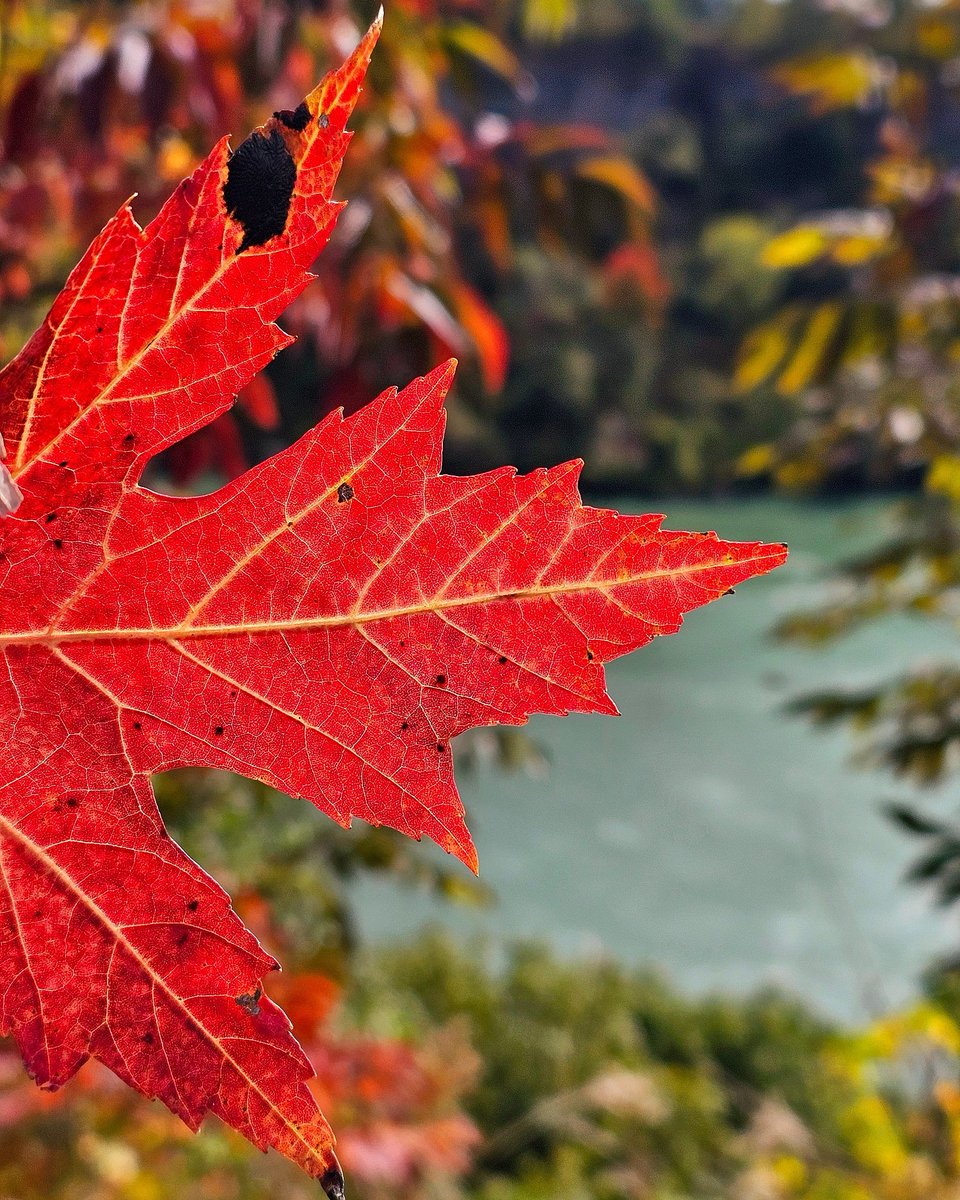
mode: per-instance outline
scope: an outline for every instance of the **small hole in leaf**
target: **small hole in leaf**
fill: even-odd
[[[320,127],[323,129],[329,128],[330,123],[330,119],[328,114],[324,112],[320,114],[319,119],[318,117]]]
[[[339,486],[337,494],[339,504],[352,500],[355,496],[355,492],[351,485],[347,483],[343,483]]]

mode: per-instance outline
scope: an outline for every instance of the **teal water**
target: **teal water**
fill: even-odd
[[[631,962],[657,964],[689,992],[720,989],[741,993],[767,982],[796,991],[836,1016],[852,1020],[908,998],[931,957],[960,944],[954,919],[931,908],[929,896],[900,882],[913,848],[880,814],[881,801],[918,794],[883,774],[851,768],[851,736],[841,731],[823,733],[782,711],[790,696],[822,685],[863,684],[930,658],[960,658],[960,631],[905,617],[877,623],[820,651],[775,643],[768,632],[778,617],[823,598],[830,564],[877,543],[892,527],[893,503],[817,504],[769,500],[665,503],[668,528],[717,529],[725,537],[788,541],[792,555],[787,567],[690,616],[679,636],[663,639],[609,668],[609,687],[623,714],[617,719],[581,716],[533,720],[528,731],[546,750],[552,765],[544,781],[485,767],[460,779],[480,854],[482,878],[496,892],[497,904],[488,910],[454,908],[385,883],[365,882],[355,890],[362,933],[378,941],[412,933],[426,924],[442,924],[464,937],[481,932],[495,941],[520,936],[547,938],[563,953],[612,954]],[[924,803],[950,812],[950,795],[926,792]]]

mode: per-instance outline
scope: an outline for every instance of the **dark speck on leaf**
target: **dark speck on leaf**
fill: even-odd
[[[440,686],[444,686],[447,681],[445,674],[438,674],[435,679],[436,685]]]
[[[409,724],[407,721],[403,721],[401,725],[401,730],[406,732],[409,728]]]
[[[123,440],[125,445],[128,446],[132,445],[136,440],[135,436],[132,432],[125,435]]]
[[[236,1003],[247,1012],[250,1016],[256,1016],[260,1014],[259,1001],[262,995],[262,989],[258,986],[253,993],[245,993],[236,997]]]
[[[228,162],[228,177],[223,192],[224,202],[228,211],[243,227],[245,233],[239,249],[241,253],[252,246],[261,245],[284,231],[297,176],[296,166],[280,131],[274,128],[268,136],[255,131],[237,149]]]
[[[302,102],[295,110],[283,110],[273,113],[274,117],[289,129],[300,132],[306,127],[310,119],[310,112],[306,102]]]
[[[224,727],[219,725],[215,727],[214,732],[216,736],[222,736],[224,732]]]
[[[45,520],[48,524],[56,520],[58,515],[55,512],[51,512],[46,515]]]
[[[337,494],[338,503],[343,503],[351,500],[355,497],[355,492],[351,485],[347,483],[343,483],[339,486]]]
[[[498,659],[499,665],[505,665],[508,661],[507,656],[501,655]]]
[[[445,743],[437,743],[437,753],[443,753],[446,749]]]
[[[324,112],[320,114],[319,119],[319,124],[322,129],[328,129],[330,124],[330,119],[328,114]]]
[[[199,900],[195,899],[189,902],[187,906],[191,912],[196,912],[199,907]]]
[[[154,1038],[153,1034],[148,1032],[149,1033],[144,1034],[142,1038],[143,1042],[151,1046],[154,1042]]]
[[[593,662],[595,657],[592,651],[588,649],[587,652],[587,660]]]
[[[59,467],[63,468],[67,468],[68,466],[68,460],[64,460],[59,463]]]
[[[69,797],[66,801],[67,807],[71,808],[75,808],[78,804],[78,800],[74,797]]]
[[[56,549],[62,549],[63,545],[63,540],[58,538],[59,539],[54,539],[53,545],[54,545]]]

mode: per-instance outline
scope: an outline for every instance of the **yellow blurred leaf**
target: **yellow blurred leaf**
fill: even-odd
[[[805,265],[824,254],[829,246],[829,240],[822,230],[813,225],[799,225],[772,239],[764,248],[761,255],[762,264],[768,267],[779,269],[787,269]]]
[[[569,31],[576,22],[578,7],[578,0],[526,0],[524,14],[525,26],[528,33],[534,36],[554,38],[558,38]]]
[[[832,256],[839,264],[847,266],[856,266],[867,262],[885,252],[888,246],[887,238],[872,237],[868,235],[857,235],[838,239],[832,250]]]
[[[746,392],[767,381],[784,359],[790,348],[792,335],[799,317],[799,309],[790,307],[750,333],[740,351],[734,375],[734,386],[738,392]]]
[[[839,302],[830,302],[819,306],[810,317],[798,345],[777,381],[777,390],[786,395],[793,394],[808,386],[818,373],[829,350],[842,320],[844,309]]]
[[[926,487],[928,491],[946,496],[954,502],[960,501],[960,456],[945,454],[935,457],[930,465],[926,480]]]
[[[513,53],[494,33],[480,25],[469,22],[458,22],[444,27],[444,35],[448,44],[480,62],[489,69],[516,87],[522,80],[524,73],[519,61]]]
[[[775,448],[770,444],[761,444],[752,447],[743,453],[737,461],[736,466],[737,474],[746,477],[759,475],[768,471],[773,465],[775,461]]]
[[[822,113],[832,110],[864,105],[881,85],[887,82],[885,67],[869,52],[852,50],[848,52],[815,54],[798,58],[776,67],[771,73],[774,80],[789,90],[809,99],[815,111]]]

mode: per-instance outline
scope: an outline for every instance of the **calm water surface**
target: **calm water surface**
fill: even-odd
[[[563,953],[611,953],[631,962],[657,963],[687,990],[724,989],[741,992],[770,981],[797,991],[839,1017],[859,1019],[867,1004],[892,1005],[911,995],[918,972],[938,952],[960,944],[954,918],[933,911],[925,894],[900,883],[912,847],[878,812],[881,800],[917,794],[884,775],[851,769],[849,735],[817,731],[781,710],[791,695],[826,684],[863,684],[935,656],[960,659],[960,634],[933,624],[898,617],[872,626],[822,651],[773,643],[768,631],[778,617],[823,597],[829,564],[877,543],[890,531],[894,504],[874,501],[844,506],[760,500],[665,503],[670,528],[717,529],[726,537],[788,541],[792,555],[787,567],[688,617],[680,636],[663,639],[609,667],[609,686],[623,717],[539,718],[528,727],[552,760],[547,780],[507,775],[488,767],[460,780],[480,854],[482,877],[499,898],[491,910],[454,909],[387,884],[364,883],[356,889],[362,931],[370,938],[391,939],[437,922],[465,937],[480,931],[495,940],[525,935],[549,939]],[[950,795],[929,792],[922,801],[943,812],[951,811]]]

